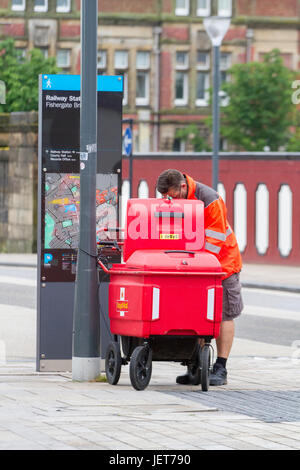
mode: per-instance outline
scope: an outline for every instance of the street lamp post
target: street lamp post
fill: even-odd
[[[98,0],[82,0],[81,7],[81,43],[82,47],[81,74],[80,142],[80,231],[77,270],[75,289],[75,297],[73,330],[72,378],[77,381],[94,380],[100,373],[100,319],[98,301],[98,282],[96,264],[97,247],[96,242],[96,184],[97,162],[97,38],[98,16]]]
[[[219,153],[220,117],[219,102],[220,80],[220,48],[222,41],[230,26],[230,18],[222,18],[217,16],[213,16],[204,19],[204,26],[207,33],[211,40],[213,47],[213,143],[212,166],[212,185],[215,190],[217,190],[219,177]]]

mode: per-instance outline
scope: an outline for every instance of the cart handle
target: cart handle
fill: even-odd
[[[165,251],[166,254],[171,253],[177,253],[188,254],[195,255],[196,253],[192,251],[182,250],[169,250]]]
[[[101,251],[101,245],[105,247],[111,247],[111,249],[117,251],[121,253],[122,251],[120,246],[124,244],[116,241],[106,240],[104,240],[102,241],[97,242],[97,246],[99,246]]]
[[[102,227],[97,231],[99,232],[101,232],[106,231],[104,232],[111,231],[125,231],[125,229],[124,228],[116,227],[109,227],[105,226],[107,227]]]
[[[97,242],[97,245],[110,246],[115,247],[119,246],[117,247],[124,245],[124,242],[108,240],[101,240]]]
[[[134,271],[110,270],[102,263],[100,259],[98,259],[97,262],[104,272],[108,274],[135,275],[158,275],[181,276],[204,276],[202,275],[211,276],[222,276],[226,274],[223,272],[189,272],[183,271],[179,272],[157,271]]]

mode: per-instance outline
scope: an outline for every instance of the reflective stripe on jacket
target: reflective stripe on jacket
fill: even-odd
[[[185,174],[188,190],[187,199],[197,199],[204,202],[204,218],[205,240],[205,249],[215,255],[219,260],[223,270],[226,274],[224,279],[235,273],[240,272],[242,267],[242,261],[241,256],[235,235],[227,220],[227,211],[226,206],[223,200],[215,190],[199,182],[195,182],[192,178]]]

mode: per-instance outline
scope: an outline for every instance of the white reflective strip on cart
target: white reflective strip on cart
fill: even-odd
[[[153,294],[152,313],[152,320],[157,320],[159,317],[159,312],[160,294],[160,289],[154,287],[153,290]]]
[[[125,289],[126,288],[122,287],[120,289],[120,298],[121,302],[123,300],[125,300]]]
[[[207,319],[210,320],[214,320],[214,305],[215,293],[215,289],[213,288],[209,289],[208,288],[207,303]]]

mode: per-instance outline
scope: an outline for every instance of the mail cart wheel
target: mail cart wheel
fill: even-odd
[[[110,342],[107,349],[106,353],[105,368],[106,373],[106,377],[110,385],[116,385],[118,382],[120,377],[121,371],[122,360],[119,345],[117,342]]]
[[[134,349],[131,357],[130,364],[130,378],[132,386],[138,391],[143,390],[147,387],[150,381],[152,372],[152,354],[151,349],[147,346],[139,346]]]
[[[206,344],[205,344],[202,349],[201,354],[201,385],[202,391],[208,391],[209,385],[209,376],[210,366],[211,356],[210,345]]]

